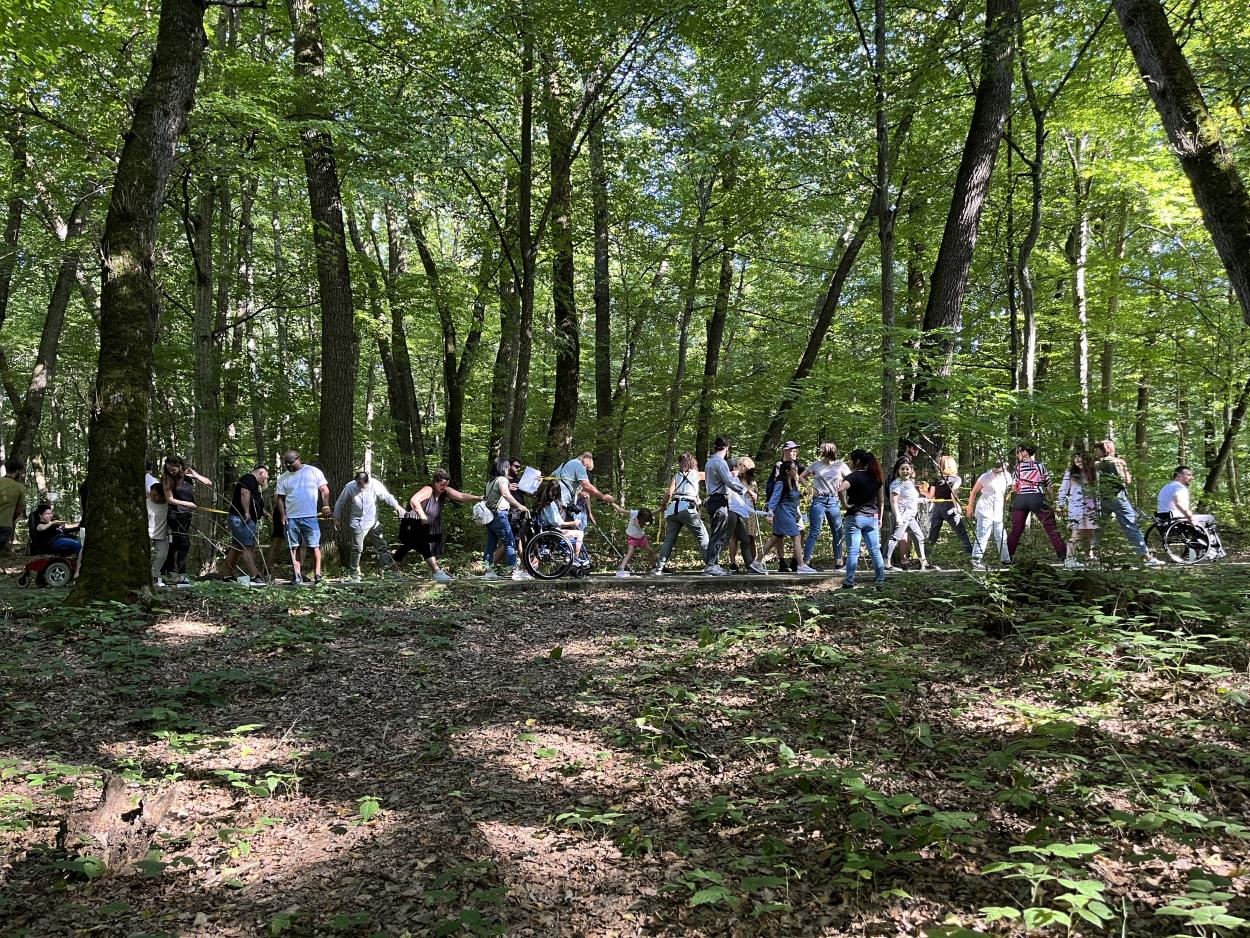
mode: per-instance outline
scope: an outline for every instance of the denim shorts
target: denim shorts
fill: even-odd
[[[242,549],[254,548],[257,543],[257,522],[250,519],[246,521],[238,515],[229,515],[227,520],[232,537],[234,547]]]
[[[309,548],[319,548],[321,536],[320,526],[316,517],[294,518],[289,517],[287,524],[287,536],[288,546],[293,549],[299,546],[301,542]]]

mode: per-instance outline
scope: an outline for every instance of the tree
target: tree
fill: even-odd
[[[101,295],[100,350],[91,414],[87,480],[89,493],[85,522],[93,537],[84,553],[81,577],[72,597],[78,603],[99,600],[124,601],[136,591],[151,586],[149,543],[141,484],[146,448],[153,365],[154,331],[160,303],[153,273],[159,215],[170,175],[176,163],[175,142],[185,129],[199,75],[206,39],[203,24],[205,5],[201,0],[163,0],[150,72],[134,106],[134,114],[117,167],[102,239],[103,275]]]
[[[325,76],[325,55],[316,0],[287,0],[295,41],[295,73],[298,89],[297,113],[303,123],[299,131],[307,181],[321,312],[321,354],[322,372],[318,448],[321,466],[334,492],[351,478],[356,460],[354,449],[354,411],[359,348],[344,225],[343,208],[334,142],[325,125],[334,119],[325,104],[321,83]]]
[[[1139,70],[1161,118],[1170,143],[1190,183],[1197,204],[1243,310],[1243,320],[1250,325],[1250,197],[1230,151],[1167,20],[1166,12],[1159,0],[1114,0],[1114,7]]]

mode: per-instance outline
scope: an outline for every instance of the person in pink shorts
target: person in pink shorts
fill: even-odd
[[[647,509],[628,510],[629,520],[626,531],[627,541],[627,551],[622,560],[616,576],[621,577],[628,577],[632,575],[628,567],[635,550],[645,550],[650,557],[648,570],[657,563],[656,551],[651,547],[645,528],[653,521],[653,513]],[[617,506],[613,506],[618,512],[625,514],[627,510]]]

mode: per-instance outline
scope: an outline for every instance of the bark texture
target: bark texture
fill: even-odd
[[[206,41],[203,25],[205,5],[201,0],[163,0],[151,70],[134,105],[134,114],[118,165],[103,234],[100,349],[89,433],[87,527],[92,533],[84,555],[82,573],[71,600],[81,603],[96,600],[126,600],[136,591],[151,585],[146,513],[140,480],[143,476],[159,297],[153,275],[158,220],[170,174],[176,162],[175,146],[193,102]]]

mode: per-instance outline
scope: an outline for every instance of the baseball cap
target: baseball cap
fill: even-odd
[[[799,444],[792,440],[788,440],[790,441],[786,441],[782,448],[783,450],[787,450],[793,448],[798,448]]]

